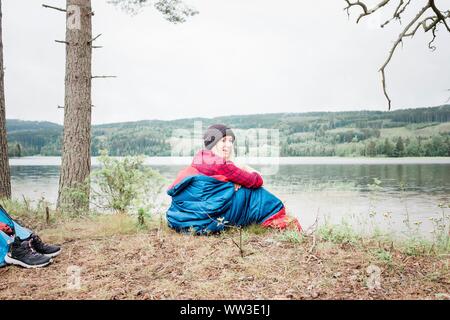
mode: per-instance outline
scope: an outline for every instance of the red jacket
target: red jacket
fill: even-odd
[[[251,173],[241,169],[235,165],[232,161],[227,161],[223,158],[216,155],[211,150],[200,150],[194,157],[192,164],[193,167],[203,174],[208,176],[221,175],[227,178],[229,182],[233,182],[247,188],[260,188],[263,184],[263,178],[256,172]]]

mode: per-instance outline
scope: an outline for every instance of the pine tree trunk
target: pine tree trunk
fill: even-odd
[[[10,171],[8,155],[8,151],[6,129],[5,97],[4,94],[4,77],[3,54],[2,25],[2,13],[1,8],[2,4],[0,0],[0,198],[11,198],[11,188]]]
[[[62,150],[62,160],[57,208],[69,207],[80,210],[88,209],[88,202],[90,189],[87,179],[90,174],[91,165],[90,156],[91,132],[91,65],[92,49],[90,41],[92,37],[91,10],[91,0],[67,0],[66,27],[66,59],[65,82],[64,127]],[[69,191],[79,187],[83,197],[76,197]]]

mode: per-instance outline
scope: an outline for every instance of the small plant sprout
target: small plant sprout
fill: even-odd
[[[292,230],[288,230],[280,234],[279,240],[283,242],[287,242],[295,244],[300,244],[304,243],[306,239],[305,235],[299,233],[299,232]]]
[[[139,208],[138,213],[138,222],[139,226],[144,226],[145,222],[144,216],[145,214],[145,210],[143,208]]]
[[[388,251],[383,249],[379,249],[374,252],[374,253],[377,259],[382,262],[387,263],[385,264],[390,265],[393,263],[393,259],[392,254]]]

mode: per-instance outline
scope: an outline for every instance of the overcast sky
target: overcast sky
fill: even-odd
[[[386,110],[386,103],[382,92],[378,70],[401,28],[396,22],[383,30],[377,27],[384,17],[377,16],[355,24],[356,10],[351,20],[347,19],[344,0],[301,1],[297,0],[194,0],[188,1],[201,13],[183,24],[172,25],[150,6],[135,16],[130,16],[103,0],[93,0],[93,35],[103,34],[95,43],[105,47],[94,51],[93,75],[118,75],[117,79],[93,79],[93,123],[104,123],[152,119],[169,119],[258,113],[353,110],[367,109]],[[7,119],[16,118],[26,120],[44,120],[62,123],[64,113],[56,107],[64,104],[64,45],[55,43],[54,39],[65,40],[65,17],[63,13],[42,8],[41,3],[64,7],[64,0],[3,0],[3,30]],[[450,34],[441,29],[436,44],[438,49],[433,53],[426,47],[431,35],[421,32],[412,40],[407,40],[388,68],[388,88],[393,100],[393,108],[420,107],[444,104],[450,94],[446,91],[450,86]],[[414,1],[419,8],[423,1]],[[449,2],[441,0],[437,4]]]

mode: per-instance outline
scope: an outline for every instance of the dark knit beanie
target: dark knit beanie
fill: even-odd
[[[206,149],[211,150],[218,142],[219,141],[226,136],[231,136],[233,139],[233,143],[235,140],[235,136],[232,130],[228,127],[222,124],[216,124],[211,126],[206,130],[206,131],[203,137]]]

